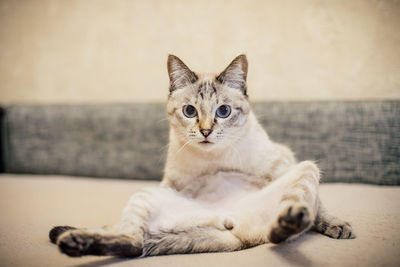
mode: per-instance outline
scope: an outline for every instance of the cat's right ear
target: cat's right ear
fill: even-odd
[[[177,57],[173,55],[169,55],[168,57],[167,66],[170,82],[170,92],[172,92],[177,89],[187,86],[187,85],[195,82],[198,80],[198,76],[185,65],[182,60],[181,60]]]

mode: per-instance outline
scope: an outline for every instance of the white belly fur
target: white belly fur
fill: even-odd
[[[267,226],[275,209],[277,206],[280,192],[278,183],[274,183],[262,189],[257,188],[253,185],[244,182],[244,174],[230,173],[219,173],[213,178],[211,183],[207,183],[207,186],[203,188],[195,199],[184,196],[171,189],[166,189],[159,191],[158,198],[160,202],[160,208],[150,217],[149,226],[150,231],[173,229],[184,226],[193,226],[204,225],[211,221],[221,223],[221,228],[225,218],[231,218],[235,223],[235,227],[247,227],[249,224],[256,228]]]

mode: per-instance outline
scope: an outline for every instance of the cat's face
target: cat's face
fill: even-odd
[[[197,74],[193,72],[178,58],[174,56],[169,56],[168,61],[168,71],[170,79],[170,94],[168,100],[167,111],[170,124],[180,141],[186,146],[193,146],[203,150],[223,149],[224,147],[232,145],[241,135],[245,130],[244,126],[247,120],[250,109],[246,89],[247,61],[246,56],[242,55],[234,59],[230,65],[219,75],[215,75]]]

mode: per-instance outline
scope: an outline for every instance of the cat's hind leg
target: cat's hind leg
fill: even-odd
[[[276,181],[277,185],[270,185],[280,187],[283,191],[276,213],[276,217],[272,222],[268,234],[268,238],[271,243],[279,243],[296,236],[306,231],[312,227],[318,210],[318,188],[320,177],[319,169],[312,161],[303,161],[295,166],[287,173]]]
[[[124,257],[131,257],[168,254],[231,251],[243,248],[242,242],[230,231],[236,226],[228,216],[211,211],[208,207],[189,199],[170,189],[169,188],[148,188],[134,194],[123,211],[121,220],[113,232],[100,229],[96,230],[77,229],[63,226],[53,228],[50,232],[50,239],[58,245],[61,252],[74,257],[86,255],[110,255]]]
[[[197,225],[177,227],[173,229],[159,229],[155,231],[149,231],[145,236],[143,256],[150,256],[172,254],[193,253],[216,252],[226,252],[239,250],[245,247],[241,240],[238,238],[231,232],[233,225],[229,224],[223,228],[212,226]]]
[[[126,257],[137,257],[141,255],[143,247],[142,246],[135,236],[123,234],[119,234],[105,231],[106,230],[90,230],[72,229],[64,232],[57,237],[56,243],[59,247],[60,251],[70,256],[75,257],[87,255],[104,255]]]
[[[145,231],[147,231],[147,224],[149,216],[158,209],[161,202],[160,198],[168,190],[161,188],[146,188],[133,194],[123,212],[120,223],[111,231],[103,229],[79,229],[68,226],[59,226],[55,227],[50,231],[49,235],[51,242],[57,244],[61,252],[71,256],[96,255],[109,255],[125,257],[134,257],[141,256],[143,249],[143,236]]]
[[[164,205],[162,209],[157,213],[153,215],[145,232],[144,237],[144,243],[143,256],[150,256],[170,254],[193,253],[233,251],[243,248],[243,242],[231,232],[236,228],[236,221],[223,211],[217,211],[209,204],[184,197],[176,192],[170,191],[169,196],[163,200]]]

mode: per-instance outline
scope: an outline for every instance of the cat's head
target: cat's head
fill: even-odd
[[[245,126],[250,110],[247,94],[246,80],[248,67],[247,59],[245,55],[240,55],[234,59],[224,71],[217,75],[196,73],[191,70],[176,56],[169,55],[167,64],[170,81],[170,91],[167,108],[168,116],[170,124],[180,142],[186,145],[208,151],[222,148],[232,145],[246,131]]]

